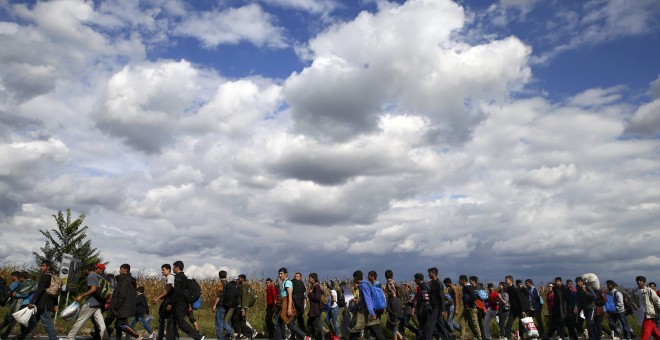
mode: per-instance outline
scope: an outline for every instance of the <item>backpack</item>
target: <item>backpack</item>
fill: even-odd
[[[228,281],[225,285],[223,291],[222,298],[224,306],[230,308],[234,308],[238,306],[240,298],[240,289],[235,281]]]
[[[201,297],[200,295],[199,299],[194,302],[191,306],[193,310],[199,310],[197,309],[201,308],[202,302],[203,302]]]
[[[410,301],[410,296],[406,291],[404,284],[398,284],[394,287],[396,287],[396,295],[399,299],[402,306],[408,304]]]
[[[611,294],[607,294],[606,296],[606,300],[604,306],[605,311],[608,313],[615,313],[616,311],[616,302],[615,297]]]
[[[371,286],[372,298],[373,308],[376,313],[382,313],[386,309],[387,305],[385,295],[380,283],[377,281]]]
[[[487,291],[483,289],[478,289],[476,293],[478,299],[482,301],[486,301],[488,298],[488,293]]]
[[[629,295],[625,290],[621,290],[620,293],[622,293],[624,303],[625,313],[627,315],[632,315],[634,311],[633,303]]]
[[[306,290],[305,285],[301,280],[297,280],[293,279],[295,280],[291,280],[292,284],[292,299],[295,301],[300,301],[305,299],[305,292]]]
[[[186,301],[191,304],[193,304],[197,302],[197,301],[201,299],[201,288],[198,282],[193,278],[187,278],[186,280],[186,284],[185,291]],[[201,301],[200,304],[201,306]]]
[[[56,297],[60,295],[62,284],[61,278],[53,273],[50,273],[51,278],[50,282],[50,286],[46,289],[46,293],[51,296]]]
[[[345,307],[346,305],[345,296],[344,298],[343,290],[340,288],[335,289],[335,290],[337,294],[337,306],[341,308]]]
[[[322,286],[321,304],[326,305],[328,305],[331,300],[331,293],[327,286]]]
[[[4,278],[0,278],[0,306],[5,306],[10,297],[9,288]]]
[[[390,322],[394,323],[398,321],[398,319],[402,318],[402,306],[400,298],[398,296],[394,296],[389,299],[388,298],[387,304],[388,320],[390,320]]]
[[[94,297],[101,301],[98,302],[103,302],[108,300],[108,299],[112,293],[112,287],[111,283],[108,278],[104,275],[98,275],[99,283],[98,287],[94,293]]]
[[[258,298],[258,296],[251,286],[249,286],[248,289],[248,295],[247,306],[244,307],[253,308]]]

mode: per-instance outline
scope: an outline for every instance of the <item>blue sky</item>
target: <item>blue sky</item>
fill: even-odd
[[[660,221],[660,33],[660,4],[656,1],[597,0],[574,2],[547,0],[453,1],[443,0],[379,1],[291,0],[227,1],[85,1],[27,2],[0,0],[0,163],[0,264],[32,264],[31,253],[45,242],[37,230],[54,225],[50,215],[64,209],[86,214],[90,236],[112,268],[126,262],[146,273],[157,273],[161,263],[183,259],[193,277],[212,275],[222,268],[234,274],[273,276],[277,268],[319,273],[322,277],[348,276],[356,269],[383,271],[390,267],[404,279],[437,265],[443,277],[468,273],[494,282],[509,274],[546,281],[557,275],[569,277],[588,272],[626,281],[641,273],[653,279],[660,261],[653,247]]]

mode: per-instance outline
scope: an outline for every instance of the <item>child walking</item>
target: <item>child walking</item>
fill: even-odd
[[[145,329],[150,335],[149,335],[148,339],[153,339],[157,333],[153,332],[148,320],[147,321],[146,316],[150,315],[149,310],[149,306],[146,298],[144,294],[144,286],[139,286],[141,287],[137,287],[136,310],[136,314],[134,319],[130,322],[129,328],[134,329],[134,327],[137,323],[139,321]]]

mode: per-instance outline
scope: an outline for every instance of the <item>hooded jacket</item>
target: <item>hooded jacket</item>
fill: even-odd
[[[136,314],[136,300],[137,296],[136,287],[136,279],[129,273],[116,276],[116,286],[113,292],[110,309],[114,315],[119,318],[125,318],[134,317]]]

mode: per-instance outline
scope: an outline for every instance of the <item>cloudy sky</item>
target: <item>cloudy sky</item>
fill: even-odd
[[[316,271],[322,277],[347,277],[356,269],[383,271],[390,267],[401,280],[437,265],[443,277],[467,273],[495,282],[506,274],[543,280],[592,272],[630,284],[638,273],[660,281],[660,63],[660,1],[597,0],[581,1],[534,0],[464,1],[432,0],[208,0],[0,1],[0,264],[34,265],[31,253],[45,244],[39,230],[56,227],[51,215],[65,209],[87,214],[88,235],[114,271],[125,261],[144,273],[157,273],[161,263],[182,259],[193,276],[214,275],[219,270],[273,278],[280,266],[305,273]]]

